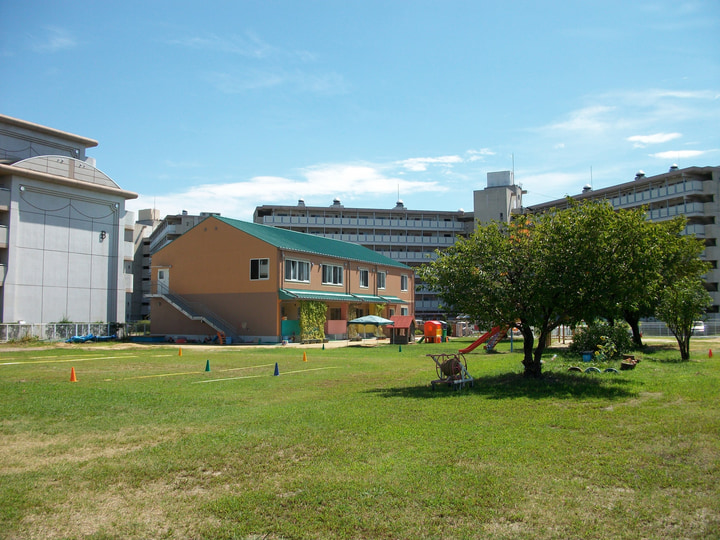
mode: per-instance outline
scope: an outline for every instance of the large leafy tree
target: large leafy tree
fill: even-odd
[[[679,346],[682,360],[687,361],[690,357],[689,345],[693,330],[694,322],[703,316],[706,309],[712,302],[712,297],[705,289],[700,279],[691,277],[685,277],[668,286],[663,290],[657,311],[659,318],[664,321],[675,337]]]
[[[469,238],[460,240],[451,248],[439,254],[438,259],[418,270],[420,277],[430,289],[436,291],[448,309],[466,313],[483,326],[515,326],[524,337],[524,371],[527,376],[540,377],[542,369],[541,359],[548,336],[561,324],[574,322],[591,315],[613,279],[602,275],[595,262],[595,248],[603,242],[607,232],[601,223],[610,215],[606,204],[599,203],[573,204],[569,209],[536,216],[520,216],[508,224],[494,223],[480,227]]]
[[[596,305],[596,316],[612,321],[624,318],[632,329],[634,346],[642,347],[639,323],[641,318],[654,316],[664,288],[684,277],[697,278],[708,269],[699,256],[704,247],[702,242],[691,236],[681,235],[687,223],[683,216],[664,222],[651,222],[647,220],[645,209],[614,211],[609,207],[610,212],[602,222],[605,229],[604,241],[597,245],[595,263],[601,271],[599,277],[612,280],[605,288],[605,295]]]
[[[508,224],[494,223],[478,227],[474,234],[441,253],[436,261],[420,268],[419,275],[429,288],[437,292],[448,309],[466,313],[485,326],[516,326],[524,336],[524,374],[536,377],[541,375],[541,359],[547,338],[557,326],[602,318],[612,321],[625,318],[632,328],[636,344],[640,344],[639,318],[654,315],[664,288],[684,277],[698,277],[707,269],[698,256],[704,246],[695,238],[680,235],[685,225],[684,218],[663,223],[648,222],[643,211],[615,211],[607,201],[578,203],[569,200],[569,208],[535,216],[520,216]]]

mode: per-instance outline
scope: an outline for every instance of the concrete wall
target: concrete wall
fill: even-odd
[[[124,212],[124,198],[86,192],[82,190],[58,185],[48,185],[40,181],[16,176],[11,181],[11,201],[9,235],[8,268],[4,286],[3,321],[56,322],[64,319],[72,321],[97,321],[124,322],[125,290],[119,286],[123,273],[123,261],[120,255],[124,237],[120,224],[119,214]]]

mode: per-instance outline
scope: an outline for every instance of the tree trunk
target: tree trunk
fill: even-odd
[[[625,310],[624,317],[625,321],[628,323],[632,331],[632,337],[633,345],[637,348],[643,348],[642,337],[639,328],[639,315]]]
[[[681,336],[682,339],[678,339],[679,347],[680,347],[681,359],[683,361],[689,361],[690,357],[689,346],[690,336],[686,334]]]
[[[524,350],[524,357],[523,361],[524,369],[524,375],[528,377],[539,378],[541,375],[541,365],[537,359],[537,350],[544,350],[545,345],[541,334],[540,342],[536,350],[535,355],[533,355],[534,336],[531,328],[527,326],[523,325],[520,329],[523,336],[524,342],[523,346]]]

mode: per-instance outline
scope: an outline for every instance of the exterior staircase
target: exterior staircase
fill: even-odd
[[[235,338],[238,334],[238,330],[233,325],[211,310],[207,306],[200,302],[194,302],[190,301],[178,294],[173,292],[161,283],[156,283],[155,292],[149,297],[161,298],[171,305],[189,319],[202,322],[206,324],[217,331],[219,339],[224,342],[227,336]]]

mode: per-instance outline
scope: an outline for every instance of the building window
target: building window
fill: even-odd
[[[261,259],[250,259],[250,280],[265,280],[269,279],[269,259],[265,258]]]
[[[368,288],[369,286],[369,270],[365,269],[360,269],[359,272],[359,286],[362,288]]]
[[[401,291],[407,291],[408,289],[408,276],[406,275],[402,275],[401,278]]]
[[[378,289],[385,289],[386,287],[386,272],[378,272],[377,275],[377,283]]]
[[[322,284],[339,285],[343,285],[343,267],[338,265],[334,265],[322,264]]]
[[[285,280],[289,281],[308,282],[310,281],[310,263],[306,261],[302,261],[291,259],[287,259],[285,262]]]
[[[408,307],[401,307],[401,315],[405,316],[409,315]]]

